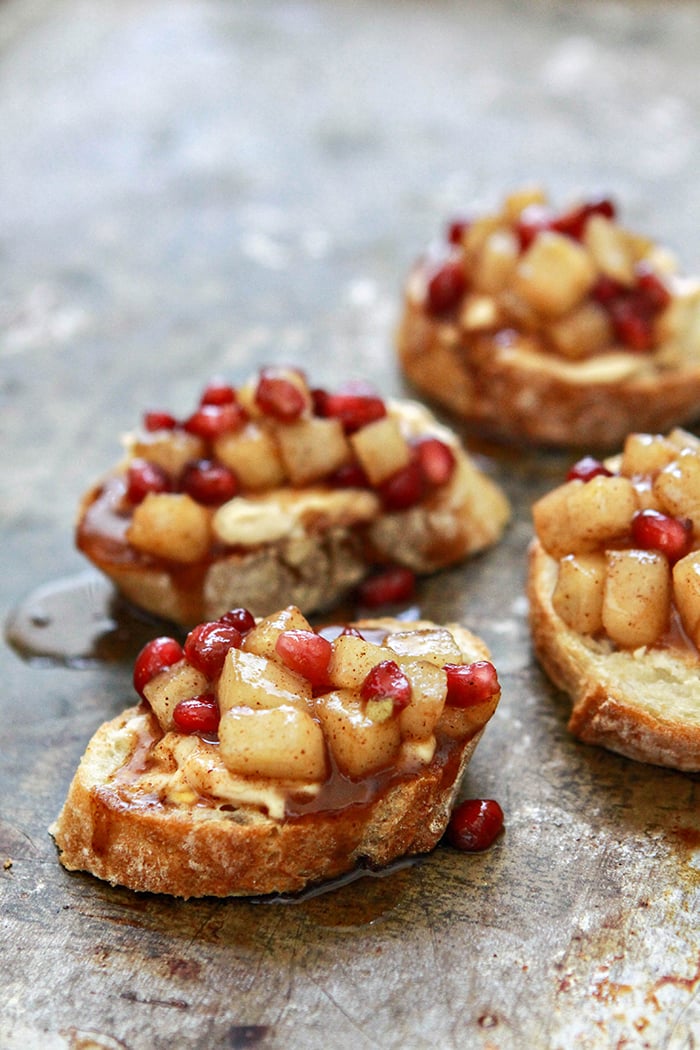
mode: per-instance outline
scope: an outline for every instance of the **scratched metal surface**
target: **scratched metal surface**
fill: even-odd
[[[118,437],[150,402],[187,407],[207,376],[223,370],[237,379],[267,361],[303,361],[320,384],[351,373],[372,376],[386,393],[403,392],[391,348],[401,278],[410,261],[453,209],[538,179],[561,201],[599,188],[616,194],[628,220],[675,246],[689,271],[700,268],[696,230],[700,212],[700,80],[697,75],[700,11],[694,3],[453,2],[113,0],[6,1],[0,5],[0,330],[3,536],[0,596],[4,617],[38,587],[74,578],[86,568],[71,545],[74,507],[84,487],[116,458]],[[178,902],[132,894],[62,870],[47,832],[90,733],[128,702],[131,638],[106,629],[98,660],[81,667],[29,663],[3,647],[0,731],[1,1048],[22,1048],[393,1048],[693,1048],[700,1037],[700,823],[698,778],[647,767],[572,742],[566,731],[567,705],[531,661],[522,592],[531,500],[557,479],[566,457],[510,451],[484,459],[514,500],[514,523],[499,549],[423,584],[417,602],[432,618],[461,618],[489,641],[503,684],[503,701],[465,778],[464,793],[498,798],[506,813],[507,831],[491,851],[471,858],[441,849],[417,865],[300,903]]]

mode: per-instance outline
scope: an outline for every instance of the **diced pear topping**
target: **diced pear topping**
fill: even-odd
[[[552,597],[552,603],[555,610],[568,626],[579,634],[594,635],[603,628],[602,613],[606,571],[606,557],[602,553],[569,555],[560,561],[557,582]]]
[[[134,508],[132,520],[126,534],[128,542],[138,550],[154,556],[186,564],[197,562],[205,556],[210,544],[210,519],[207,510],[186,494],[157,493],[149,492],[143,501]]]
[[[668,627],[671,593],[671,572],[666,556],[655,552],[632,549],[611,550],[607,554],[607,569],[602,614],[603,627],[610,638],[619,645],[631,648],[654,644]]]
[[[221,754],[226,765],[232,772],[242,775],[298,780],[323,780],[326,774],[326,757],[324,736],[320,724],[308,713],[292,706],[284,705],[278,707],[253,709],[241,706],[230,708],[222,717],[219,728]]]
[[[369,717],[357,693],[349,689],[339,689],[323,695],[316,700],[316,710],[322,722],[325,734],[338,767],[350,778],[360,778],[374,773],[391,765],[398,753],[401,743],[401,732],[398,718],[390,717],[377,722]]]

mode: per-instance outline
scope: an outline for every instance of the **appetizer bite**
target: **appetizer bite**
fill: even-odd
[[[82,501],[77,528],[77,546],[138,607],[186,626],[219,616],[237,602],[261,616],[291,602],[307,613],[332,606],[380,567],[399,566],[410,574],[427,573],[449,566],[498,541],[509,516],[509,504],[498,486],[479,469],[451,431],[439,425],[429,412],[414,402],[385,400],[363,387],[349,386],[336,393],[310,388],[302,371],[291,368],[268,368],[237,389],[222,380],[208,384],[191,416],[181,420],[166,412],[146,412],[141,429],[126,439],[126,455],[115,471],[91,489]]]
[[[678,428],[666,436],[635,433],[628,436],[621,456],[603,462],[587,456],[572,467],[566,482],[533,504],[535,536],[530,549],[528,590],[532,633],[536,655],[555,684],[570,695],[574,705],[569,727],[584,742],[601,745],[634,759],[688,771],[700,771],[700,440]]]
[[[679,277],[672,257],[646,237],[630,232],[619,223],[615,204],[609,199],[590,200],[558,213],[540,189],[513,192],[498,213],[450,223],[443,242],[418,261],[406,284],[404,310],[398,333],[398,355],[405,374],[419,390],[496,439],[544,445],[615,449],[632,429],[663,431],[700,415],[700,281]]]
[[[463,771],[500,699],[498,676],[483,642],[461,626],[379,618],[315,632],[296,606],[257,620],[242,608],[192,629],[182,646],[172,637],[155,638],[139,653],[133,675],[140,702],[97,730],[80,763],[59,818],[51,829],[66,869],[87,871],[114,884],[181,897],[245,895],[295,891],[362,866],[380,867],[401,856],[431,851],[445,831]],[[483,848],[500,830],[495,802],[485,801],[475,815],[459,814],[463,848]]]

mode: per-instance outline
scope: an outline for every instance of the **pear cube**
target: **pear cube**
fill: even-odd
[[[408,464],[411,456],[408,444],[401,431],[398,421],[389,415],[362,427],[350,436],[350,443],[368,479],[373,486],[379,485]]]
[[[673,581],[673,593],[684,630],[696,647],[700,648],[700,551],[693,551],[674,564],[672,575]]]
[[[606,560],[603,554],[596,553],[588,555],[568,555],[560,561],[557,581],[552,597],[552,604],[556,612],[571,629],[580,634],[587,635],[594,635],[602,629],[602,611],[606,572]]]
[[[322,724],[329,747],[340,770],[348,777],[358,779],[390,766],[397,756],[401,743],[401,732],[398,717],[390,717],[380,721],[373,721],[366,713],[359,695],[353,690],[339,689],[323,695],[316,700],[316,710]]]
[[[350,459],[351,451],[340,420],[336,418],[323,418],[313,417],[288,424],[278,426],[276,431],[281,457],[292,484],[300,486],[312,483],[330,475]]]
[[[247,707],[232,707],[222,716],[219,726],[219,738],[222,760],[232,773],[244,776],[311,781],[325,780],[327,769],[325,742],[321,726],[309,713],[290,706],[283,705],[278,707],[254,709]]]
[[[261,619],[251,631],[245,637],[242,647],[245,651],[268,657],[273,660],[277,659],[276,647],[277,639],[282,632],[290,630],[303,630],[308,631],[312,629],[307,619],[297,606],[289,606],[284,609]]]
[[[165,733],[176,728],[172,716],[174,708],[180,701],[201,695],[209,690],[209,684],[205,675],[196,669],[184,659],[156,674],[144,687],[144,694]]]
[[[607,635],[617,644],[623,647],[632,648],[655,644],[668,627],[672,589],[671,571],[666,556],[653,551],[629,549],[607,551],[607,568],[602,613],[602,623]]]
[[[126,534],[127,541],[137,549],[147,554],[184,564],[200,561],[207,553],[210,543],[210,517],[207,510],[186,494],[178,494],[149,492],[143,501],[134,508],[132,520]]]
[[[218,685],[218,700],[221,713],[238,706],[246,706],[254,709],[278,707],[284,705],[307,709],[312,695],[311,685],[308,680],[279,663],[260,655],[231,647],[226,656]]]

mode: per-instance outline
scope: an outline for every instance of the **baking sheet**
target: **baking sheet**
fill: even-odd
[[[72,546],[74,508],[84,488],[118,457],[118,438],[149,404],[187,409],[209,375],[224,372],[237,382],[264,362],[302,361],[319,385],[366,374],[387,394],[405,393],[391,350],[402,276],[413,258],[453,211],[537,179],[564,203],[580,192],[604,189],[615,194],[630,222],[674,245],[688,270],[700,270],[695,228],[700,209],[700,90],[696,62],[700,15],[695,3],[476,3],[144,2],[32,2],[0,6],[0,179],[0,344],[4,527],[0,584],[5,617],[38,609],[32,628],[52,655],[37,663],[3,648],[0,735],[0,892],[3,984],[0,1047],[21,1048],[299,1047],[656,1048],[691,1050],[700,1029],[700,824],[698,778],[634,763],[569,738],[567,700],[550,687],[531,657],[523,587],[532,500],[557,480],[571,456],[472,446],[514,502],[513,522],[499,548],[420,584],[415,607],[430,619],[461,619],[491,645],[504,696],[466,775],[462,795],[498,798],[506,814],[506,832],[489,852],[469,857],[444,848],[417,862],[296,903],[177,901],[130,893],[60,869],[48,830],[91,731],[130,702],[131,659],[147,626],[113,614],[100,586]],[[47,589],[64,596],[69,611],[48,627],[40,614]]]

